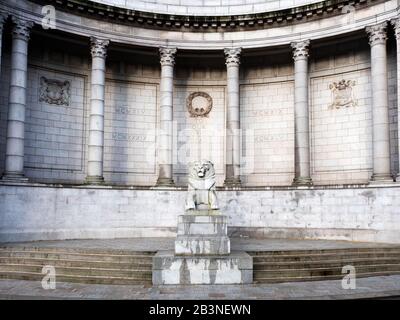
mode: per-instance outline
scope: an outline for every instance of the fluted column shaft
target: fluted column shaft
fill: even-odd
[[[376,25],[367,27],[366,31],[369,37],[369,42],[371,49],[371,70],[372,104],[373,132],[373,174],[371,178],[372,181],[391,181],[390,164],[390,150],[389,127],[388,89],[387,61],[386,44],[387,37],[386,33],[387,21]]]
[[[175,56],[177,51],[176,48],[159,48],[161,69],[160,90],[160,129],[158,149],[159,173],[157,184],[157,186],[174,186],[173,175],[173,100],[174,74]]]
[[[14,24],[12,34],[11,72],[9,98],[8,120],[6,148],[5,170],[3,179],[8,180],[27,180],[24,177],[24,147],[25,125],[26,94],[27,88],[28,51],[28,44],[30,36],[30,31],[33,26],[33,22],[20,19],[13,17],[12,19]]]
[[[391,22],[394,28],[396,39],[397,61],[397,111],[398,119],[400,119],[400,16],[399,18],[393,19]],[[397,127],[398,133],[398,166],[399,164],[396,180],[398,182],[400,182],[400,128],[400,121],[398,121],[398,129]]]
[[[241,185],[240,176],[240,106],[239,69],[240,64],[241,48],[228,48],[224,49],[227,71],[227,119],[226,150],[226,171],[225,186],[232,187],[239,186]]]
[[[87,182],[93,184],[104,182],[103,171],[104,135],[104,113],[105,91],[105,82],[106,64],[107,48],[109,44],[109,40],[104,40],[91,37],[92,72],[91,70],[91,93],[90,106],[89,129],[88,157]]]
[[[308,87],[309,77],[308,72],[309,40],[299,42],[295,42],[291,44],[293,50],[294,68],[294,84],[295,88],[294,95],[295,131],[295,177],[293,183],[296,185],[311,185],[312,183],[310,172],[310,156],[309,133],[309,110]]]

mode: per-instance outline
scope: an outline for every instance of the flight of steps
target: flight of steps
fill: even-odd
[[[56,270],[56,280],[62,282],[74,282],[96,284],[130,284],[152,286],[152,259],[156,252],[147,252],[112,249],[107,250],[74,248],[62,248],[9,246],[11,247],[0,247],[0,279],[42,280],[45,275],[41,273],[43,266],[48,265],[54,266]],[[342,266],[351,265],[356,267],[356,277],[365,277],[400,274],[400,247],[375,247],[368,248],[327,249],[321,250],[293,250],[248,252],[253,258],[253,272],[254,283],[272,283],[339,279],[343,279]]]
[[[341,273],[343,266],[350,265],[355,266],[356,277],[367,277],[400,274],[400,247],[376,247],[372,248],[359,248],[337,249],[313,250],[276,251],[260,252],[248,252],[253,258],[253,275],[254,283],[275,283],[301,281],[311,281],[320,280],[341,279],[346,275]]]
[[[23,247],[11,246],[13,247],[0,247],[0,279],[42,280],[44,276],[42,273],[43,266],[48,265],[54,266],[56,271],[56,281],[63,282],[74,282],[96,284],[134,284],[151,285],[152,281],[152,258],[156,252],[140,252],[121,250],[109,250],[64,248]]]

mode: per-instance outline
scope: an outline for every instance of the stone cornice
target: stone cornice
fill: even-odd
[[[360,7],[366,7],[370,3],[384,2],[386,0],[326,0],[318,3],[269,12],[241,15],[217,16],[192,16],[182,15],[160,14],[127,9],[102,4],[88,0],[30,0],[31,2],[38,3],[42,5],[54,5],[57,10],[72,12],[77,15],[84,15],[103,20],[107,20],[122,24],[135,25],[155,29],[189,30],[192,32],[197,30],[201,32],[210,31],[208,32],[228,30],[229,31],[266,28],[299,22],[303,22],[312,19],[324,18],[328,15],[338,15],[347,13],[352,10],[356,10]]]

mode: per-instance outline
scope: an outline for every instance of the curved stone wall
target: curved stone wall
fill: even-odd
[[[178,217],[184,213],[185,191],[169,191],[90,188],[71,188],[0,186],[0,200],[3,205],[0,223],[0,242],[45,240],[146,237],[175,237]],[[228,234],[232,237],[315,239],[400,243],[400,217],[398,210],[400,203],[400,187],[364,187],[362,188],[334,188],[307,190],[278,190],[239,192],[231,191],[218,191],[222,212],[229,217]]]
[[[138,236],[172,236],[183,203],[188,151],[194,150],[215,163],[217,184],[224,210],[230,217],[231,233],[238,235],[270,236],[399,242],[398,196],[399,166],[399,9],[397,0],[354,0],[354,10],[343,11],[345,0],[324,1],[315,6],[309,2],[297,12],[298,1],[278,1],[262,2],[277,8],[262,10],[260,1],[228,1],[202,1],[198,9],[187,0],[135,1],[137,12],[129,1],[84,1],[0,0],[0,21],[3,28],[0,86],[0,172],[6,175],[0,184],[0,239],[5,241]],[[55,30],[44,24],[43,4],[55,5]],[[191,97],[204,97],[209,112],[201,117],[190,109],[197,101],[187,101]],[[228,132],[236,129],[250,132],[248,141]],[[169,158],[174,147],[184,156],[172,164]],[[198,140],[199,132],[202,141],[211,141],[204,150]],[[99,183],[101,187],[80,185]],[[198,14],[191,18],[189,9]]]

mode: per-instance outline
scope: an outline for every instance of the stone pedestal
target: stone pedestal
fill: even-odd
[[[153,259],[153,284],[156,285],[168,284],[172,285],[193,284],[251,284],[253,280],[253,268],[252,257],[244,252],[234,252],[227,256],[175,256],[173,251],[159,251]]]
[[[227,235],[227,217],[221,214],[219,210],[191,210],[186,214],[178,217],[178,224],[177,237],[175,243],[175,252],[171,251],[159,251],[153,259],[153,285],[172,284],[247,284],[252,283],[252,276],[253,272],[252,263],[252,257],[244,252],[237,252],[231,253],[230,248],[230,241]]]

